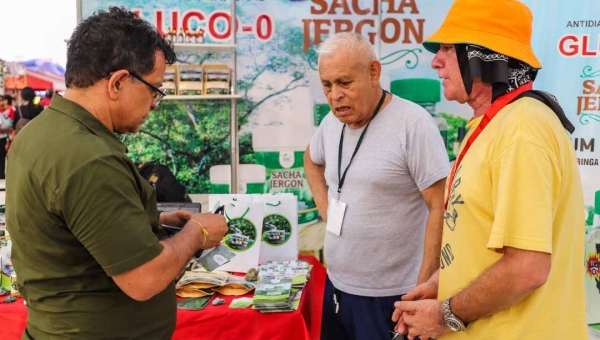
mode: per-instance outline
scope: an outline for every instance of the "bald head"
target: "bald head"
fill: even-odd
[[[359,34],[351,32],[341,32],[330,36],[320,45],[317,52],[319,56],[319,66],[323,59],[329,58],[333,56],[337,56],[344,55],[356,61],[361,68],[366,68],[372,61],[376,61],[377,59],[373,46],[366,38]]]

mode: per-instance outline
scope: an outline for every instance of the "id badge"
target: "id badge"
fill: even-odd
[[[343,220],[346,208],[346,203],[340,201],[336,199],[331,199],[328,209],[327,221],[326,230],[340,237]]]

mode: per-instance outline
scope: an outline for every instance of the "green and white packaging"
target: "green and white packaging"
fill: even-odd
[[[249,194],[262,193],[264,189],[266,178],[266,169],[263,165],[255,164],[238,164],[238,179],[239,177],[238,188],[238,193],[243,194]],[[232,191],[230,190],[231,180],[231,165],[218,165],[210,167],[210,172],[211,194],[228,194]]]
[[[229,263],[227,263],[218,269],[225,271],[238,272],[246,273],[250,268],[256,268],[258,264],[261,247],[261,239],[260,234],[262,227],[264,212],[264,203],[245,200],[244,195],[236,195],[239,199],[234,201],[232,196],[229,200],[221,194],[219,198],[209,195],[209,204],[211,208],[215,205],[225,205],[225,215],[228,224],[229,230],[224,237],[222,244],[237,254]]]
[[[285,193],[281,194],[256,194],[248,195],[240,194],[218,195],[209,195],[209,207],[212,212],[220,205],[225,205],[227,214],[229,214],[227,208],[229,204],[240,205],[250,203],[262,205],[263,212],[262,223],[257,231],[260,238],[260,247],[259,258],[257,263],[264,264],[270,261],[288,261],[297,260],[298,250],[298,231],[297,214],[298,204],[297,197],[291,193]],[[227,265],[220,268],[223,270],[229,270]],[[230,245],[230,250],[238,245]]]
[[[298,202],[296,196],[292,194],[277,194],[273,195],[252,195],[253,201],[263,202],[265,204],[264,209],[264,215],[261,236],[261,247],[259,259],[259,264],[265,264],[270,261],[288,261],[297,260],[298,254],[298,225],[296,217],[297,216]]]
[[[592,226],[590,228],[586,228],[586,241],[589,243],[593,243],[600,244],[600,190],[595,192],[595,202],[593,222]]]
[[[256,162],[266,167],[266,180],[263,193],[294,193],[298,199],[298,213],[297,222],[299,226],[308,225],[317,222],[319,214],[304,171],[304,152],[309,143],[312,136],[317,129],[313,125],[308,126],[299,126],[292,129],[286,129],[280,126],[267,126],[255,129],[253,133],[252,141]]]

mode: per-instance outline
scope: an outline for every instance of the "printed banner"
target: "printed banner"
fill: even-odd
[[[533,46],[543,66],[534,87],[550,92],[557,97],[567,116],[574,125],[576,129],[572,136],[573,146],[576,150],[584,192],[586,224],[586,244],[584,260],[585,268],[585,287],[587,310],[587,322],[590,327],[590,339],[600,339],[600,235],[595,233],[600,227],[600,187],[599,146],[595,141],[600,135],[600,54],[599,38],[600,32],[600,21],[594,14],[599,2],[591,0],[581,0],[574,5],[567,2],[534,0],[523,1],[532,9],[534,17],[534,31]]]
[[[330,34],[342,31],[355,31],[367,37],[374,45],[383,66],[382,86],[394,94],[416,102],[428,110],[435,119],[446,143],[450,159],[454,158],[460,129],[473,114],[468,106],[446,101],[441,94],[441,85],[436,73],[430,66],[433,55],[423,49],[421,42],[439,27],[452,3],[446,0],[238,0],[236,14],[237,64],[235,68],[230,53],[178,49],[178,65],[227,65],[234,72],[232,76],[242,97],[238,102],[237,111],[240,126],[239,193],[291,192],[298,195],[299,225],[317,222],[318,214],[303,171],[304,151],[320,122],[329,111],[317,71],[316,47]],[[533,47],[543,65],[534,88],[550,92],[557,97],[576,130],[572,136],[573,146],[577,152],[585,194],[586,236],[589,241],[600,225],[600,170],[596,136],[600,136],[600,22],[593,14],[598,5],[597,0],[581,0],[576,3],[552,0],[524,0],[534,15]],[[167,165],[192,193],[229,193],[230,125],[230,100],[170,100],[163,102],[158,110],[151,115],[139,134],[123,137],[135,162],[152,161]],[[167,36],[179,42],[230,43],[232,30],[229,24],[231,2],[218,0],[176,0],[153,2],[138,0],[80,0],[83,19],[95,11],[116,5],[135,10]],[[590,331],[600,333],[600,304],[599,245],[588,241],[584,261],[586,265],[586,290]],[[176,77],[194,77],[190,70],[179,71]],[[227,86],[221,86],[220,93],[227,93]]]

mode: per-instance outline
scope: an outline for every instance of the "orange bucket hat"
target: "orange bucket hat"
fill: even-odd
[[[542,68],[541,64],[535,55],[531,46],[532,26],[533,16],[528,7],[519,1],[515,0],[457,0],[452,6],[441,27],[432,35],[423,42],[424,48],[433,53],[437,53],[441,43],[452,44],[475,44],[522,61],[537,69]]]

